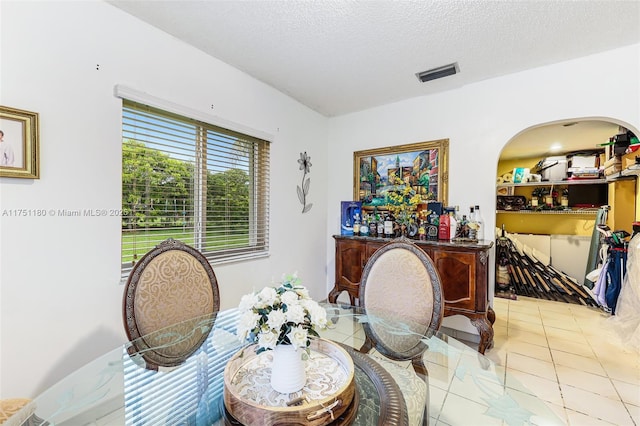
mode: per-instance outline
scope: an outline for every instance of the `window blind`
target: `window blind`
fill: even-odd
[[[145,253],[167,238],[173,238],[184,242],[199,250],[213,263],[251,258],[266,255],[269,247],[269,142],[264,140],[125,99],[123,103],[122,126],[122,258],[123,272],[128,272]]]
[[[220,409],[223,397],[224,377],[224,369],[227,362],[240,348],[242,344],[236,335],[236,327],[239,317],[237,310],[229,310],[218,313],[209,336],[202,346],[179,367],[167,370],[162,368],[158,371],[147,370],[124,349],[123,356],[125,425],[214,425],[219,419],[221,414]]]

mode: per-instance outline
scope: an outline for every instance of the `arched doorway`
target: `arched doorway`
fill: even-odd
[[[512,275],[509,287],[505,291],[505,268],[499,268],[502,247],[498,239],[496,258],[496,296],[514,298],[514,293],[554,300],[580,303],[581,298],[568,297],[576,293],[572,287],[573,282],[583,284],[592,243],[594,226],[599,218],[598,207],[613,203],[611,211],[615,211],[618,224],[623,223],[630,229],[636,214],[638,184],[634,178],[624,181],[606,178],[597,172],[610,158],[609,148],[604,146],[611,138],[630,129],[617,120],[584,118],[542,124],[524,130],[512,138],[504,147],[498,160],[496,227],[503,227],[507,233],[515,234],[519,252],[525,251],[524,259],[530,262],[520,265],[522,271],[510,271],[527,286],[523,291]],[[551,268],[551,272],[541,271],[541,267]],[[571,282],[563,282],[563,276],[567,277]],[[520,176],[528,174],[533,175],[528,178]],[[566,285],[568,292],[562,290]]]

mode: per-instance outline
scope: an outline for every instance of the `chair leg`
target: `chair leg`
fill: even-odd
[[[429,423],[428,408],[425,404],[425,408],[423,414],[422,425],[424,426],[428,426]],[[427,406],[429,402],[427,400]]]
[[[430,393],[428,375],[424,375],[424,379],[427,386],[426,389],[426,400],[423,413],[422,425],[424,426],[428,426],[430,418],[429,419],[430,397]]]
[[[426,385],[426,398],[424,410],[423,412],[422,423],[423,426],[427,426],[429,422],[429,413],[430,395],[429,382],[428,371],[421,356],[412,359],[412,363],[414,370],[424,381]]]
[[[361,347],[360,346],[359,352],[364,353],[366,354],[370,352],[374,345],[373,346],[373,342],[368,335],[365,338],[365,341]]]

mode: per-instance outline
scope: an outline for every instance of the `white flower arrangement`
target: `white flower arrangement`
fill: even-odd
[[[283,276],[283,280],[278,287],[266,287],[256,293],[247,294],[242,297],[239,305],[240,317],[237,329],[241,342],[258,343],[257,353],[274,349],[278,344],[291,345],[305,349],[309,347],[311,338],[319,337],[318,330],[324,329],[329,325],[326,312],[318,303],[311,299],[307,290],[302,284],[297,274]]]

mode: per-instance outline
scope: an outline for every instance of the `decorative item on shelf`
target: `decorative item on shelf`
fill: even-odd
[[[341,235],[353,235],[354,231],[353,226],[356,216],[359,217],[361,213],[361,202],[357,201],[341,201]]]
[[[560,210],[565,210],[568,208],[561,205],[557,200],[558,194],[558,190],[547,187],[536,187],[532,192],[532,200],[530,206],[527,207],[528,210],[539,212],[539,211]],[[563,189],[563,197],[565,193]]]
[[[308,292],[296,275],[284,275],[279,287],[264,287],[260,292],[248,294],[242,297],[239,306],[241,315],[238,326],[238,335],[241,341],[250,344],[257,343],[256,350],[257,355],[268,350],[273,350],[273,359],[271,375],[271,387],[281,393],[289,393],[299,391],[305,385],[306,377],[303,355],[307,355],[311,339],[319,337],[318,330],[326,328],[329,324],[326,312],[318,303],[311,299]],[[290,346],[287,348],[279,348],[279,346]]]
[[[307,155],[306,150],[304,153],[300,153],[300,159],[298,159],[298,163],[300,167],[300,170],[304,170],[302,180],[302,184],[297,186],[297,192],[299,200],[303,206],[302,213],[308,212],[312,207],[312,203],[306,204],[306,196],[309,194],[310,178],[306,178],[306,174],[310,173],[311,161],[311,157]]]
[[[395,230],[394,236],[410,236],[415,237],[418,230],[415,220],[415,216],[419,206],[422,202],[422,198],[411,186],[401,179],[393,175],[391,179],[395,187],[387,193],[387,197],[389,202],[388,207],[389,210],[395,218],[398,226]]]
[[[530,168],[525,168],[519,167],[514,169],[513,176],[513,183],[519,183],[526,182],[530,172]]]
[[[531,208],[535,210],[536,209],[538,208],[540,204],[540,200],[544,197],[544,193],[545,189],[542,187],[536,187],[532,192]]]
[[[523,196],[516,195],[512,196],[497,196],[497,201],[496,208],[497,210],[516,211],[525,209],[526,205],[526,198]]]
[[[544,205],[547,207],[552,207],[554,203],[553,202],[554,199],[550,188],[543,188],[543,195]]]
[[[568,199],[569,191],[568,187],[566,187],[562,189],[561,207],[566,208],[568,208]]]

